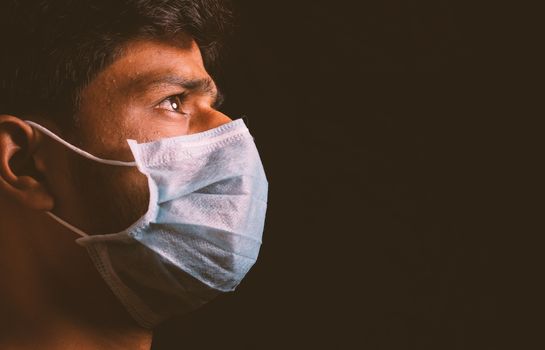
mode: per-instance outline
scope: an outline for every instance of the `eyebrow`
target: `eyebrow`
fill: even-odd
[[[193,79],[186,78],[175,75],[164,75],[156,76],[143,75],[130,82],[131,88],[141,93],[143,93],[156,88],[173,86],[180,87],[186,90],[193,92],[201,93],[209,96],[213,98],[212,107],[217,108],[224,102],[224,97],[222,93],[210,77]]]

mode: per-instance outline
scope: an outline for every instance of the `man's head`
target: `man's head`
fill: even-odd
[[[11,155],[7,165],[17,179],[18,165],[37,177],[47,176],[28,161],[29,153],[24,160],[22,153],[28,152],[25,138],[40,137],[22,123],[24,119],[36,120],[56,131],[70,142],[94,154],[115,159],[131,159],[125,139],[130,138],[145,141],[207,129],[227,120],[214,110],[221,102],[221,97],[207,70],[215,64],[222,36],[229,21],[229,11],[217,0],[59,0],[41,1],[9,0],[2,2],[0,16],[2,53],[0,59],[0,131],[15,139],[8,141],[20,150]],[[120,229],[136,216],[146,201],[146,193],[138,193],[142,185],[123,178],[128,170],[98,166],[68,152],[58,145],[52,144],[58,154],[49,166],[55,164],[54,177],[44,183],[53,196],[75,197],[61,201],[45,200],[48,196],[41,196],[37,210],[53,205],[60,212],[63,206],[73,208],[85,204],[83,216],[92,217],[95,228],[85,224],[92,232],[105,232],[109,229]],[[111,204],[118,200],[114,221],[121,221],[111,227],[107,224]],[[14,192],[5,190],[2,196],[5,201]],[[57,162],[65,156],[67,169]],[[4,187],[10,187],[10,182],[4,179]],[[1,152],[8,152],[8,147],[4,144]]]
[[[80,253],[66,252],[74,247],[57,243],[63,239],[58,233],[63,228],[44,218],[43,212],[50,211],[91,234],[104,234],[120,231],[132,223],[146,211],[148,202],[147,178],[135,169],[102,165],[85,159],[45,136],[25,123],[25,119],[36,121],[85,151],[102,158],[133,161],[126,139],[142,142],[203,131],[228,122],[229,118],[216,109],[221,102],[221,96],[208,71],[216,62],[222,34],[226,31],[230,14],[220,0],[54,0],[47,1],[5,0],[0,5],[0,162],[0,254],[9,257],[5,247],[25,245],[35,252],[44,249],[54,253],[35,259],[37,263],[59,270],[63,269],[59,256],[69,257]],[[36,230],[39,225],[39,237],[27,230]],[[22,259],[29,254],[22,253],[18,258]],[[75,268],[72,275],[80,276]]]

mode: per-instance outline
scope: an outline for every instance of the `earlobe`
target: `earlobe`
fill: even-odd
[[[42,167],[38,163],[36,152],[42,139],[39,134],[28,124],[22,120],[16,117],[8,115],[0,115],[0,195],[17,202],[22,205],[28,208],[38,210],[52,210],[54,204],[54,200],[52,194],[48,190],[46,185]]]

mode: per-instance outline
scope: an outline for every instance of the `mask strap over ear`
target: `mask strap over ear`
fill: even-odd
[[[103,159],[95,156],[69,143],[46,128],[32,121],[26,120],[24,121],[39,130],[53,139],[58,142],[62,144],[75,152],[84,157],[95,161],[103,164],[119,166],[128,166],[132,167],[137,166],[136,162],[127,162],[115,160]]]

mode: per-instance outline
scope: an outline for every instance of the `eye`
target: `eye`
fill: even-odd
[[[171,96],[165,99],[157,106],[158,108],[177,113],[184,113],[181,111],[181,107],[186,98],[186,94],[184,91],[184,93],[176,95]]]

